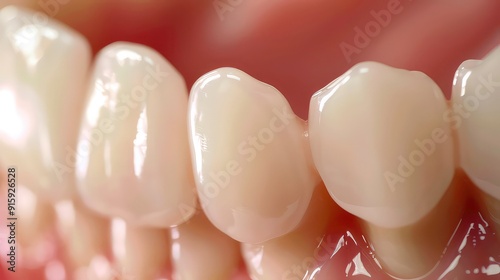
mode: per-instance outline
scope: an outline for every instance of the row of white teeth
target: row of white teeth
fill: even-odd
[[[202,76],[192,88],[189,96],[182,76],[158,53],[144,46],[127,43],[115,43],[101,50],[92,67],[90,46],[82,36],[56,22],[13,7],[0,9],[0,159],[3,166],[16,166],[25,193],[33,192],[42,204],[56,203],[60,220],[68,220],[68,199],[80,214],[80,224],[92,218],[93,231],[78,233],[80,241],[93,235],[97,241],[74,245],[84,266],[103,241],[100,229],[107,227],[105,219],[88,212],[87,207],[106,217],[123,219],[129,228],[126,249],[135,251],[122,260],[141,275],[138,279],[148,279],[168,254],[168,241],[162,232],[167,229],[172,233],[174,266],[178,279],[226,279],[239,260],[239,242],[243,242],[243,256],[253,279],[299,279],[281,275],[293,273],[284,269],[305,258],[318,241],[312,236],[327,227],[318,219],[308,223],[314,230],[297,233],[297,228],[309,222],[303,217],[320,206],[313,201],[319,197],[324,184],[334,201],[345,210],[362,219],[370,230],[378,257],[387,271],[403,277],[416,276],[431,268],[418,266],[417,252],[403,252],[406,248],[377,248],[377,244],[396,241],[377,236],[377,229],[392,231],[417,224],[435,208],[449,190],[457,169],[461,167],[476,185],[498,206],[500,195],[500,47],[480,61],[466,61],[457,69],[451,102],[447,102],[437,85],[423,73],[398,69],[372,62],[358,64],[314,95],[310,103],[309,124],[295,116],[283,95],[276,89],[234,68],[221,68]],[[277,257],[260,259],[265,244],[271,244],[267,253]],[[211,223],[231,239],[215,230],[197,210],[201,207]],[[295,256],[277,256],[286,244]]]

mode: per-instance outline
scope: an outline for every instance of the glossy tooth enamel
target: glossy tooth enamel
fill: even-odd
[[[392,68],[378,63],[366,62],[357,65],[312,97],[310,109],[310,130],[311,146],[315,164],[334,200],[347,211],[363,219],[364,231],[383,267],[386,272],[397,277],[408,278],[419,277],[429,272],[437,263],[461,215],[459,192],[448,188],[455,174],[454,145],[450,128],[444,117],[448,107],[442,93],[432,80],[421,73]]]
[[[317,279],[311,277],[312,272],[316,270],[321,270],[320,267],[323,263],[327,262],[334,251],[337,244],[327,234],[327,228],[330,223],[336,223],[335,219],[340,210],[334,203],[329,196],[324,186],[320,184],[313,195],[310,206],[301,223],[295,230],[283,236],[258,244],[242,244],[242,254],[246,264],[251,279],[256,280],[267,280],[284,279],[288,280],[297,279]]]
[[[453,128],[457,130],[461,166],[471,179],[482,191],[500,201],[500,174],[499,170],[500,164],[500,47],[497,47],[481,61],[465,61],[458,69],[455,77],[450,111],[447,116]]]
[[[62,239],[64,251],[64,257],[71,272],[81,269],[86,269],[90,266],[93,259],[97,256],[106,256],[110,249],[110,225],[109,220],[91,211],[87,208],[79,201],[64,200],[57,203],[54,206],[57,218],[56,222],[59,235]]]
[[[305,213],[318,178],[313,168],[305,132],[305,123],[293,114],[285,98],[274,88],[257,80],[238,70],[230,68],[221,68],[205,75],[196,82],[191,91],[189,109],[189,128],[191,148],[194,164],[194,170],[200,202],[207,216],[216,227],[238,241],[253,243],[259,243],[286,234],[296,227]]]
[[[372,245],[377,256],[385,272],[391,275],[405,279],[421,277],[431,272],[442,261],[441,258],[462,217],[465,202],[463,189],[464,175],[460,170],[454,178],[449,188],[437,205],[432,211],[415,223],[404,227],[394,228],[386,228],[368,223],[363,224],[364,234]]]
[[[449,186],[454,173],[453,142],[450,138],[450,129],[443,117],[447,107],[443,94],[431,79],[421,73],[392,68],[375,62],[365,62],[357,65],[313,96],[310,104],[309,131],[312,151],[315,164],[329,191],[336,202],[347,211],[372,223],[385,227],[400,227],[414,223],[432,210]]]
[[[114,219],[112,222],[112,231],[113,257],[117,264],[116,270],[114,274],[119,279],[129,279],[152,280],[163,279],[164,270],[168,267],[170,246],[168,229],[158,228],[138,227],[127,225],[124,220]]]
[[[241,260],[240,251],[240,244],[223,233],[213,226],[201,210],[192,218],[189,221],[171,229],[171,233],[172,247],[171,254],[175,275],[174,279],[179,280],[196,280],[200,279],[209,280],[230,279],[235,273]]]
[[[5,164],[17,166],[19,170],[24,170],[23,184],[45,199],[55,200],[72,196],[75,187],[74,176],[74,161],[68,157],[68,151],[74,150],[76,143],[78,126],[74,124],[80,116],[84,97],[84,90],[91,56],[90,47],[84,38],[72,30],[50,19],[45,15],[9,6],[0,10],[0,59],[2,66],[0,70],[0,153]]]
[[[481,191],[480,196],[483,204],[498,232],[500,232],[500,176],[499,172],[500,160],[500,46],[496,46],[483,60],[471,60],[463,62],[456,72],[454,81],[452,99],[448,118],[452,124],[452,128],[456,129],[459,146],[460,164],[471,180]]]
[[[38,266],[51,280],[50,267],[55,267],[70,279],[81,280],[137,279],[146,280],[166,279],[172,259],[175,280],[215,279],[233,279],[242,257],[252,280],[299,279],[330,279],[345,267],[332,257],[351,240],[333,239],[332,229],[344,230],[348,214],[340,211],[330,198],[347,211],[363,220],[351,220],[363,229],[362,236],[376,256],[363,256],[376,262],[377,273],[401,279],[422,279],[427,272],[433,277],[444,262],[443,252],[463,216],[468,176],[479,189],[480,202],[488,212],[496,230],[500,231],[500,46],[483,59],[464,61],[456,73],[449,107],[435,83],[422,73],[402,70],[372,62],[358,64],[311,97],[309,125],[294,115],[285,98],[275,89],[236,69],[222,68],[202,76],[193,87],[189,101],[183,77],[162,56],[150,48],[130,43],[114,43],[98,54],[88,87],[91,51],[87,41],[79,34],[42,14],[10,6],[0,11],[0,165],[17,166],[23,183],[18,188],[18,242],[20,279],[31,278],[22,272]],[[471,224],[457,257],[441,276],[470,263],[460,258],[464,246],[476,247]],[[345,275],[371,275],[353,260],[345,269]],[[496,249],[492,249],[489,268],[481,267],[481,273],[497,275]],[[51,241],[58,234],[61,238],[62,252]],[[200,202],[204,212],[195,208]],[[321,184],[317,169],[326,186]],[[77,186],[80,197],[74,196]]]
[[[101,213],[115,217],[120,217],[133,224],[160,227],[167,227],[178,224],[188,219],[195,211],[196,201],[187,136],[186,118],[187,112],[187,91],[183,78],[166,60],[153,50],[143,46],[127,43],[114,43],[101,51],[98,55],[89,90],[89,95],[84,116],[77,150],[74,154],[77,158],[77,175],[80,194],[88,206]]]

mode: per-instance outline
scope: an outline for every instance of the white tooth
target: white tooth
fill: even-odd
[[[365,62],[355,66],[329,86],[313,96],[310,109],[310,138],[314,161],[330,193],[341,207],[364,220],[365,235],[373,246],[385,272],[400,278],[411,278],[426,274],[438,261],[459,219],[460,208],[459,193],[456,187],[450,187],[455,171],[453,152],[454,145],[450,128],[443,117],[448,108],[444,96],[435,83],[422,73],[403,70],[372,62]]]
[[[499,200],[500,200],[500,102],[500,47],[498,47],[481,61],[467,61],[462,64],[457,71],[454,82],[452,101],[452,107],[448,119],[457,131],[459,145],[461,166],[475,184],[483,191]]]
[[[241,260],[240,253],[240,243],[234,240],[214,227],[202,212],[198,212],[187,222],[171,229],[170,233],[172,242],[171,253],[176,279],[181,280],[195,280],[202,279],[207,280],[230,279],[235,273]]]
[[[168,227],[179,224],[188,219],[195,212],[196,198],[188,143],[187,122],[187,90],[183,79],[179,72],[154,50],[144,46],[128,43],[114,43],[103,49],[97,57],[89,89],[89,98],[84,115],[78,147],[77,174],[79,191],[86,204],[93,209],[108,216],[124,218],[130,224],[158,227]]]
[[[71,201],[67,200],[58,202],[54,205],[57,216],[57,228],[63,240],[66,260],[71,269],[76,269],[89,266],[95,256],[104,256],[110,248],[110,225],[109,220],[91,211],[87,208],[79,201]]]
[[[423,217],[433,209],[446,191],[454,175],[453,146],[449,125],[444,121],[443,116],[447,108],[443,94],[432,80],[423,74],[394,68],[372,62],[359,63],[334,82],[314,95],[311,100],[309,123],[310,143],[315,164],[330,193],[338,204],[348,211],[376,225],[393,228],[405,226],[414,223]]]
[[[133,279],[148,280],[159,279],[164,270],[169,262],[169,256],[170,248],[169,235],[166,229],[157,228],[139,227],[126,224],[124,220],[117,219],[112,220],[112,238],[113,256],[118,266],[116,273],[121,276],[123,280]]]
[[[201,204],[208,218],[217,228],[240,242],[258,243],[278,237],[291,231],[299,224],[308,207],[314,188],[319,180],[312,163],[308,140],[305,136],[305,123],[293,114],[288,103],[279,91],[234,68],[221,68],[206,74],[199,79],[192,88],[189,105],[189,126],[191,149],[198,192]]]
[[[242,253],[248,272],[252,279],[257,280],[296,279],[310,279],[311,271],[316,269],[326,262],[334,252],[336,246],[338,241],[334,240],[329,228],[332,224],[339,222],[342,216],[339,215],[342,210],[334,203],[323,185],[317,186],[309,207],[299,226],[291,232],[283,236],[258,244],[242,243]]]
[[[50,19],[45,15],[9,6],[0,10],[0,153],[5,164],[17,166],[22,172],[22,182],[36,193],[50,199],[56,199],[71,196],[74,188],[74,163],[67,153],[75,148],[78,120],[80,115],[86,77],[90,61],[90,47],[83,37],[70,29]]]

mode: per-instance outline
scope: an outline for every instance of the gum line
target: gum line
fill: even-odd
[[[383,272],[368,241],[363,234],[361,229],[355,218],[346,212],[341,212],[340,217],[336,216],[322,239],[314,256],[304,259],[303,263],[291,268],[282,278],[286,280],[298,279],[309,280],[343,279],[347,277],[351,279],[396,279]],[[440,261],[432,272],[422,279],[492,279],[496,279],[500,273],[500,244],[491,223],[471,197],[467,202],[465,211]],[[2,260],[0,264],[0,279],[10,280],[33,279],[42,279],[51,265],[53,270],[58,259],[64,267],[68,265],[61,257],[62,253],[62,245],[54,231],[47,238],[52,240],[54,248],[53,259],[36,268],[27,268],[21,261],[15,276],[6,272],[5,263],[5,248],[1,248]],[[238,280],[249,279],[244,274],[244,268],[242,267],[232,280]],[[1,229],[0,236],[5,236],[5,229]],[[296,276],[306,271],[304,278]],[[343,224],[338,224],[339,217]],[[169,277],[156,279],[172,279]]]
[[[500,271],[500,242],[498,242],[490,221],[485,220],[484,215],[474,201],[468,200],[466,210],[451,239],[444,253],[442,258],[433,271],[421,279],[471,279],[496,279]],[[309,274],[307,280],[318,279],[342,279],[346,277],[350,279],[364,279],[368,278],[379,279],[396,279],[383,272],[374,256],[374,252],[356,223],[352,218],[345,217],[349,220],[342,229],[333,228],[329,234],[337,242],[335,252],[331,254],[330,258]]]

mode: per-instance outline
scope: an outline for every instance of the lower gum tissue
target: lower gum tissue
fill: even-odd
[[[331,218],[330,225],[323,236],[317,239],[318,245],[312,255],[283,272],[283,279],[289,280],[357,279],[394,279],[383,270],[375,255],[376,253],[365,236],[356,218],[345,211]],[[500,245],[491,220],[483,207],[475,202],[474,195],[470,194],[466,203],[465,211],[439,261],[433,269],[423,279],[496,279],[500,273]],[[64,247],[61,240],[55,237],[55,231],[50,231],[45,234],[47,241],[52,243],[52,259],[46,259],[47,252],[40,252],[40,256],[30,255],[25,260],[20,259],[16,265],[16,274],[7,271],[7,248],[3,246],[1,250],[0,279],[10,280],[33,279],[72,279],[66,278],[49,277],[51,273],[57,273],[58,268],[68,269],[68,262],[63,256]],[[234,276],[233,280],[249,280],[242,265],[238,273]],[[28,262],[28,258],[42,260],[42,262]],[[1,229],[0,236],[6,236],[6,229]],[[71,271],[64,271],[65,276],[71,275]],[[23,253],[18,251],[19,257]],[[158,277],[157,279],[171,279]]]
[[[306,280],[319,279],[364,279],[368,278],[377,279],[396,279],[383,271],[368,240],[364,236],[359,226],[351,215],[345,214],[342,218],[343,224],[333,224],[323,238],[315,254],[287,272],[285,279],[295,280],[300,279]],[[439,262],[432,271],[421,279],[495,279],[500,274],[500,245],[491,224],[473,201],[469,199],[466,210]]]

